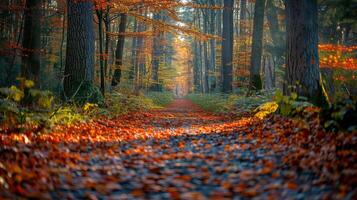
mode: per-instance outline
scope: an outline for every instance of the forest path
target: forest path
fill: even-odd
[[[9,149],[0,155],[0,160],[4,167],[11,168],[15,178],[7,181],[13,189],[11,193],[0,188],[0,197],[11,198],[17,196],[38,198],[67,199],[214,199],[233,198],[237,199],[257,197],[265,199],[284,199],[321,198],[329,193],[331,188],[323,185],[314,184],[317,180],[313,173],[305,171],[299,171],[281,163],[282,158],[287,152],[286,147],[266,145],[261,142],[265,139],[246,134],[254,129],[255,123],[249,118],[232,118],[228,116],[218,116],[205,112],[188,100],[182,99],[177,99],[165,109],[134,113],[111,120],[98,120],[88,124],[82,124],[69,127],[59,127],[54,133],[31,138],[29,143],[18,143],[16,149]]]

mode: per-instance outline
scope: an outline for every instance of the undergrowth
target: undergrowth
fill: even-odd
[[[236,108],[235,107],[236,103],[239,98],[240,97],[236,95],[216,94],[190,94],[186,97],[194,103],[198,105],[205,110],[216,113],[223,113],[231,111]]]
[[[234,94],[232,95],[224,94],[220,94],[214,93],[216,94],[190,94],[186,97],[201,107],[205,110],[212,112],[219,113],[228,113],[226,112],[233,113],[240,113],[251,112],[261,104],[269,101],[271,97],[262,95],[258,95],[247,97],[243,95],[238,95]]]
[[[248,97],[241,94],[239,95],[213,94],[190,94],[186,97],[204,109],[204,110],[216,113],[234,114],[239,115],[249,114],[250,116],[254,116],[260,119],[263,119],[273,114],[291,118],[305,124],[308,124],[313,121],[318,121],[320,127],[328,131],[336,132],[343,131],[353,132],[357,130],[357,124],[355,119],[357,118],[357,100],[351,97],[334,103],[326,108],[322,108],[315,106],[307,101],[307,98],[299,96],[294,92],[290,96],[286,96],[279,90],[274,93],[275,94],[262,92]]]
[[[164,107],[168,105],[172,102],[174,97],[173,96],[172,92],[171,92],[165,91],[167,92],[149,92],[145,95],[147,98],[152,99],[153,103],[158,106]]]
[[[87,102],[87,103],[64,102],[54,96],[51,92],[32,89],[34,85],[32,81],[19,78],[19,82],[18,86],[12,86],[8,88],[0,88],[0,132],[4,133],[11,132],[23,132],[27,131],[34,132],[42,132],[45,130],[49,130],[56,125],[71,125],[76,123],[87,122],[93,119],[102,117],[111,118],[131,112],[136,111],[143,111],[153,109],[161,108],[169,104],[173,99],[173,95],[168,92],[159,93],[157,92],[150,92],[145,95],[141,93],[135,95],[130,91],[116,91],[106,94],[105,102],[99,104]]]

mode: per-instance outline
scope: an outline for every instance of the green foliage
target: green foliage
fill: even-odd
[[[34,82],[30,80],[26,80],[22,78],[18,78],[19,83],[19,87],[15,86],[12,86],[8,88],[0,88],[0,112],[2,117],[0,119],[2,123],[6,123],[10,127],[18,124],[31,123],[35,124],[45,120],[46,116],[44,113],[50,111],[53,105],[54,96],[48,91],[43,91],[32,89]],[[36,111],[40,113],[37,115],[33,114]],[[29,104],[27,101],[29,98],[31,101]],[[29,110],[29,106],[31,106],[32,111]]]
[[[104,98],[100,91],[98,87],[97,87],[93,84],[89,82],[84,82],[81,86],[77,93],[78,94],[75,94],[73,101],[82,105],[89,102],[89,103],[93,103],[101,105],[105,104],[104,103]]]
[[[148,98],[143,95],[138,95],[138,96],[130,94],[124,94],[116,92],[113,92],[113,93],[107,96],[106,101],[107,109],[101,111],[106,115],[115,116],[125,114],[131,111],[138,111],[138,110],[142,111],[154,108],[156,108],[156,107],[152,99]]]
[[[239,97],[236,103],[237,109],[242,112],[249,112],[254,111],[261,105],[267,102],[269,102],[271,101],[271,97],[269,93],[263,94],[265,93],[259,93],[248,97],[243,95],[244,96],[239,96]]]
[[[73,106],[69,106],[59,107],[57,110],[53,111],[49,114],[50,118],[47,122],[47,126],[51,126],[57,124],[67,125],[71,125],[75,123],[82,122],[83,122],[89,119],[89,115],[86,115],[84,111],[81,115],[81,111],[82,111],[80,107],[78,107],[71,105]]]
[[[357,116],[357,100],[347,99],[344,100],[336,103],[325,109],[322,109],[320,115],[320,119],[321,123],[326,130],[331,131],[337,132],[339,130],[357,131],[357,121],[356,123]]]
[[[239,111],[235,113],[246,113],[251,112],[262,104],[271,101],[271,97],[267,94],[259,94],[252,96],[248,96],[250,97],[245,96],[242,91],[241,95],[231,94],[232,95],[220,94],[190,94],[186,97],[204,109],[211,112],[222,113]]]
[[[174,97],[173,96],[172,92],[148,92],[145,96],[151,99],[155,105],[163,107],[168,105],[172,102]]]
[[[217,94],[190,94],[186,97],[189,99],[193,102],[201,107],[205,110],[212,112],[218,113],[222,113],[230,111],[235,108],[236,103],[239,97],[239,96],[235,95]]]
[[[309,103],[306,98],[302,97],[297,97],[299,96],[295,93],[291,93],[291,95],[289,96],[284,96],[282,92],[278,90],[275,95],[274,97],[274,101],[278,104],[279,108],[277,110],[278,113],[285,116],[295,116],[302,112],[306,107],[313,107],[313,104]]]

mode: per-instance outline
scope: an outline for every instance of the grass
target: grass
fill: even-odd
[[[256,95],[248,97],[241,95],[233,94],[227,95],[229,94],[223,94],[215,93],[213,94],[190,94],[186,97],[204,109],[210,112],[218,113],[237,112],[235,113],[242,112],[251,112],[262,104],[271,101],[271,97],[268,95]]]

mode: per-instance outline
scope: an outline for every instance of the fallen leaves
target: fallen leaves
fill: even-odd
[[[31,133],[21,134],[16,133],[0,135],[0,198],[10,199],[20,197],[25,198],[56,199],[77,198],[97,199],[102,196],[114,199],[136,199],[140,198],[151,199],[220,199],[238,197],[275,199],[296,197],[296,191],[301,191],[306,198],[322,198],[326,195],[336,198],[342,198],[351,194],[357,183],[356,153],[357,135],[353,133],[339,135],[327,133],[315,128],[314,122],[303,123],[286,118],[274,116],[265,121],[252,118],[233,118],[229,116],[218,116],[202,111],[187,100],[179,100],[166,109],[142,113],[132,113],[112,120],[102,119],[89,123],[55,127],[54,133],[39,135]]]

